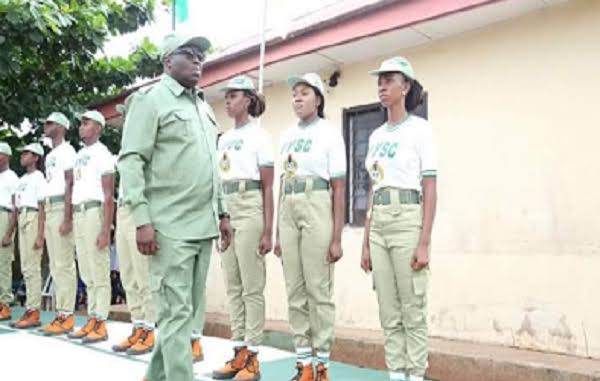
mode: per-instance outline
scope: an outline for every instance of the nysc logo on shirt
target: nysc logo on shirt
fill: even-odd
[[[369,170],[369,174],[371,178],[374,185],[375,185],[383,181],[384,177],[384,170],[382,166],[376,161],[370,166]]]
[[[312,145],[312,139],[296,139],[292,141],[285,144],[282,148],[281,153],[287,153],[291,152],[298,153],[307,153],[311,151]]]
[[[224,173],[226,173],[230,171],[231,167],[231,162],[227,154],[227,152],[224,152],[222,157],[219,163],[220,170]]]
[[[396,154],[398,149],[399,143],[382,142],[369,149],[368,157],[378,157],[382,158],[386,157],[390,159],[394,158]]]
[[[283,165],[283,169],[286,177],[289,178],[294,177],[298,169],[298,163],[292,156],[292,154],[289,154],[287,158],[288,159],[284,161]]]
[[[223,147],[224,150],[232,150],[239,151],[243,148],[244,142],[244,140],[240,139],[236,140],[234,140],[230,142],[225,143]]]

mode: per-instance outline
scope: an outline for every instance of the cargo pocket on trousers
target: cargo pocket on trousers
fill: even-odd
[[[157,323],[165,316],[164,315],[163,296],[164,292],[163,287],[163,278],[150,275],[149,286],[154,303],[157,308],[156,313]]]

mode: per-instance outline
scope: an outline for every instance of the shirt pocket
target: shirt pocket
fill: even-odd
[[[163,135],[163,138],[170,140],[171,138],[186,137],[190,134],[192,119],[190,113],[184,110],[174,110],[161,117],[159,135]]]

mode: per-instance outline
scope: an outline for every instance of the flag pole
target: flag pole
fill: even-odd
[[[263,93],[264,81],[264,64],[265,56],[266,34],[267,5],[268,0],[263,0],[263,12],[261,22],[261,42],[260,46],[259,67],[259,72],[258,89],[259,93]]]
[[[172,0],[172,7],[171,12],[172,19],[171,21],[172,23],[171,28],[172,26],[172,31],[175,31],[176,29],[176,6],[177,0]]]

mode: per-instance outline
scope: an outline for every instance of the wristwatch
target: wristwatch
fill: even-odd
[[[229,213],[225,213],[227,212],[223,213],[222,213],[218,215],[219,220],[221,220],[225,218],[231,219],[230,218],[230,217]]]

